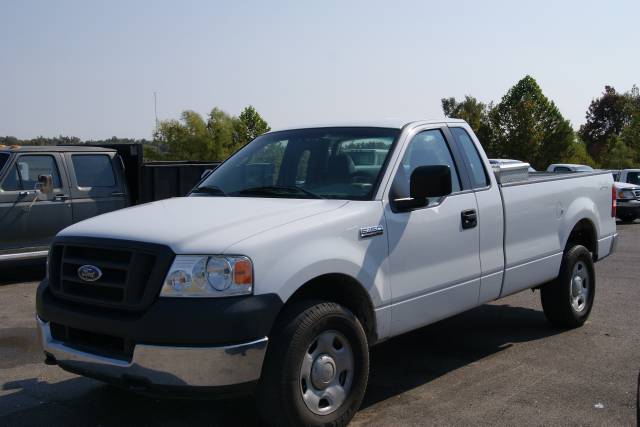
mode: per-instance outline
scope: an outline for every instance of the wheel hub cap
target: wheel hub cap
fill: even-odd
[[[585,263],[580,261],[575,264],[572,274],[571,285],[571,296],[570,296],[572,308],[577,312],[583,311],[587,306],[589,298],[590,288],[589,275],[587,267]]]
[[[314,361],[311,371],[311,379],[314,386],[318,389],[324,389],[331,383],[335,376],[336,370],[335,362],[329,355],[323,354]]]
[[[354,376],[354,356],[349,342],[340,331],[330,330],[321,333],[312,341],[303,357],[301,364],[299,381],[302,398],[308,409],[316,415],[327,415],[341,407],[348,397],[352,387]]]

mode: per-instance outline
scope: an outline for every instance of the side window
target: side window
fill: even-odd
[[[8,172],[2,184],[2,190],[7,191],[15,191],[23,189],[21,186],[17,168],[14,164]]]
[[[17,158],[15,173],[11,170],[3,185],[3,189],[8,190],[6,186],[10,185],[15,190],[33,190],[38,182],[39,175],[52,175],[53,183],[54,188],[61,188],[61,182],[59,172],[54,157],[49,155],[23,155]]]
[[[460,145],[469,165],[472,184],[474,188],[480,188],[488,186],[491,183],[484,167],[484,165],[475,145],[468,133],[462,128],[450,128],[451,131]]]
[[[555,167],[554,172],[571,172],[571,169],[567,167],[559,166],[561,167]]]
[[[421,132],[412,139],[397,170],[392,186],[392,199],[409,197],[409,179],[414,169],[420,166],[439,165],[448,165],[451,171],[452,185],[452,192],[460,191],[460,182],[457,170],[448,146],[440,130],[433,129]]]
[[[78,186],[81,187],[113,187],[116,183],[110,156],[102,154],[98,155],[92,155],[78,154],[72,156],[72,161]]]

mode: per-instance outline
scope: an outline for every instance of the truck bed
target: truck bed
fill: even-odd
[[[592,172],[557,173],[537,172],[526,177],[500,184],[503,201],[505,275],[500,295],[504,296],[531,287],[532,277],[536,283],[541,284],[553,279],[558,273],[565,245],[571,232],[580,220],[589,221],[595,232],[595,244],[594,257],[608,254],[615,231],[615,221],[611,221],[612,192],[613,179],[608,171],[594,171]]]

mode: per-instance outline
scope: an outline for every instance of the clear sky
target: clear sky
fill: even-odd
[[[25,138],[63,134],[92,140],[111,136],[149,138],[154,128],[153,92],[157,90],[160,119],[177,118],[183,109],[192,109],[204,114],[216,105],[236,116],[246,104],[253,104],[274,128],[303,123],[395,118],[442,118],[440,98],[470,94],[484,101],[497,101],[523,75],[531,74],[576,129],[584,120],[585,111],[591,99],[599,95],[606,83],[623,92],[640,83],[640,1],[539,0],[535,1],[287,1],[104,1],[0,0],[0,134]]]

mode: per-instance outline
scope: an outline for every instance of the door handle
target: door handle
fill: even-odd
[[[123,192],[114,191],[111,195],[114,197],[121,197],[125,195],[125,193]]]
[[[33,191],[21,191],[17,194],[20,196],[25,197],[23,196],[33,195],[37,192]]]
[[[64,194],[56,194],[53,199],[55,201],[64,201],[69,199],[69,196]]]
[[[461,212],[462,228],[464,229],[468,229],[473,228],[477,226],[477,213],[475,209],[469,209]]]

